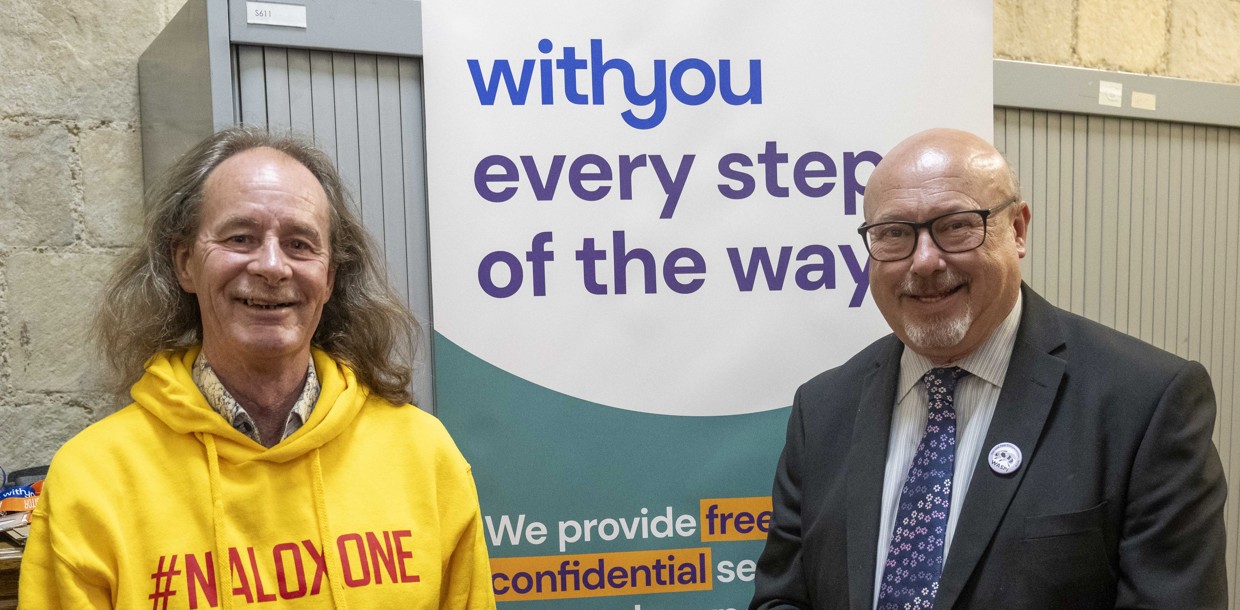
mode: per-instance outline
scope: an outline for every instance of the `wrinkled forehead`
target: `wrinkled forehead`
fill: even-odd
[[[333,221],[331,206],[324,188],[315,175],[298,160],[280,151],[261,147],[239,152],[221,162],[205,179],[197,212],[198,231],[202,229],[202,223],[209,220],[262,210],[272,213],[301,214],[321,225],[324,233],[329,232]]]

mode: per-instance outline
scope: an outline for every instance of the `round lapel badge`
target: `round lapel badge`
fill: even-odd
[[[994,446],[990,451],[988,457],[988,461],[991,468],[994,472],[1003,475],[1011,474],[1019,468],[1022,460],[1022,454],[1019,448],[1015,445],[1009,442],[1003,442]]]

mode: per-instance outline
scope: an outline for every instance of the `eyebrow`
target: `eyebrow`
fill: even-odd
[[[293,234],[305,237],[317,243],[322,243],[323,238],[318,229],[311,224],[294,220],[282,223],[289,228]],[[218,229],[225,232],[235,228],[247,228],[251,229],[260,227],[261,223],[256,219],[248,216],[234,215],[226,218],[218,225]]]
[[[862,224],[877,224],[891,222],[916,223],[919,222],[896,214],[892,214],[884,217],[882,215],[871,222]],[[929,218],[937,218],[943,216],[960,212],[973,211],[977,211],[994,208],[978,208],[964,207],[966,208],[944,211]],[[998,207],[1007,201],[1002,202],[993,207]]]
[[[218,225],[218,229],[226,231],[235,228],[256,228],[261,224],[255,219],[244,216],[229,216]]]

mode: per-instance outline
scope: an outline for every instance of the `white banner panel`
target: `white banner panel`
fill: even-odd
[[[475,466],[484,510],[516,518],[515,507],[537,507],[550,525],[562,520],[569,505],[587,514],[605,511],[589,485],[566,483],[556,499],[531,500],[514,476],[494,475],[503,469],[555,469],[560,463],[545,455],[522,465],[527,444],[554,443],[570,469],[573,455],[599,455],[618,432],[642,436],[647,425],[688,435],[668,442],[701,456],[724,447],[746,465],[737,497],[768,495],[785,412],[762,419],[760,437],[706,438],[687,421],[758,415],[788,406],[799,383],[841,362],[888,331],[868,293],[867,255],[856,229],[862,222],[862,192],[870,171],[892,145],[916,131],[935,126],[963,128],[989,139],[992,122],[990,2],[942,3],[805,1],[763,2],[659,0],[607,4],[557,1],[428,0],[424,3],[426,103],[437,393],[440,413]],[[680,464],[664,472],[642,472],[636,479],[658,478],[632,508],[657,512],[693,498],[721,497],[701,468]],[[536,549],[492,540],[494,555],[573,551],[566,547]],[[650,544],[621,547],[595,539],[588,552],[655,549]],[[540,430],[524,437],[503,422],[539,420]],[[665,419],[611,419],[615,409]],[[565,427],[578,415],[586,429]],[[693,544],[709,541],[700,530]]]

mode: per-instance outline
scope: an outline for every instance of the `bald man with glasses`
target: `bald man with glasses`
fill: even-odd
[[[906,608],[1227,608],[1223,508],[1227,493],[1219,457],[1211,439],[1216,403],[1205,368],[1051,305],[1022,283],[1020,270],[1031,214],[1002,155],[983,139],[957,130],[935,129],[914,135],[897,145],[875,169],[866,186],[863,225],[858,229],[870,255],[870,289],[892,332],[838,367],[818,375],[798,389],[773,487],[774,517],[758,570],[751,609]]]

